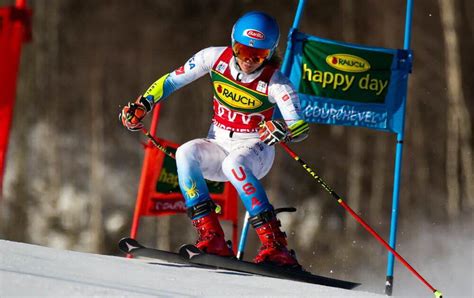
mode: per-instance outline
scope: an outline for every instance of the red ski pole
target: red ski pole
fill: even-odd
[[[343,201],[341,197],[330,188],[314,171],[293,151],[284,143],[279,143],[289,154],[293,158],[300,163],[305,170],[316,180],[320,183],[323,187],[332,197],[336,199],[338,203],[342,206],[371,234],[404,265],[421,281],[432,291],[437,298],[442,298],[442,293],[436,289],[430,284],[398,253],[373,229]]]

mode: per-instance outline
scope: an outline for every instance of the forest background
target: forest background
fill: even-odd
[[[118,121],[119,107],[133,100],[161,75],[177,68],[196,52],[205,47],[229,45],[232,25],[239,16],[250,10],[262,10],[276,17],[281,29],[280,54],[285,51],[287,34],[293,19],[298,1],[247,0],[243,1],[216,1],[36,0],[29,3],[33,10],[33,41],[25,45],[22,56],[14,118],[9,148],[3,197],[0,203],[0,238],[68,249],[118,255],[116,242],[129,234],[143,157],[142,134],[128,132]],[[468,262],[448,265],[454,268],[461,264],[468,269],[459,273],[472,279],[474,187],[472,148],[473,115],[474,23],[474,2],[470,0],[415,0],[412,42],[414,64],[409,83],[400,202],[399,228],[397,249],[421,271],[447,283],[455,277],[439,260],[464,251]],[[280,148],[272,170],[263,180],[271,200],[276,207],[295,206],[299,212],[280,216],[291,244],[305,267],[320,274],[371,282],[382,288],[385,277],[386,251]],[[306,141],[292,146],[344,200],[384,237],[388,239],[392,196],[395,135],[365,129],[311,124],[311,136]],[[308,1],[301,25],[301,31],[317,36],[366,45],[399,48],[403,45],[405,1],[349,0]],[[160,137],[179,143],[206,135],[210,123],[212,107],[209,79],[205,77],[173,94],[163,105],[158,133]],[[173,250],[183,243],[195,241],[195,232],[185,215],[142,220],[139,238],[147,244]],[[250,232],[246,257],[253,258],[258,247],[256,235]],[[13,1],[0,0],[0,5],[11,5]],[[230,236],[230,227],[226,222],[225,228]],[[458,250],[451,243],[459,243]]]

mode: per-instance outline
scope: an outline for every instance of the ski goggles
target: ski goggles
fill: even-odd
[[[263,49],[253,48],[242,44],[237,42],[235,42],[232,48],[233,48],[233,52],[236,57],[243,61],[247,61],[249,60],[253,62],[254,63],[262,63],[269,57],[271,50],[269,49]]]

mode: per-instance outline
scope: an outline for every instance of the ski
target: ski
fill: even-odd
[[[148,248],[142,245],[134,239],[130,238],[122,238],[119,242],[119,249],[123,252],[131,255],[137,257],[143,257],[157,259],[180,264],[191,264],[187,260],[183,258],[180,254],[162,250]]]
[[[353,289],[361,284],[342,280],[341,280],[315,275],[309,272],[295,268],[282,267],[270,264],[257,264],[232,258],[223,257],[215,255],[207,254],[201,251],[193,245],[189,244],[181,247],[179,252],[181,256],[188,259],[190,263],[215,267],[217,268],[255,274],[265,276],[304,282],[346,289]]]
[[[361,284],[358,283],[315,275],[309,272],[299,269],[281,267],[269,264],[257,264],[232,258],[228,258],[204,253],[193,245],[188,244],[181,247],[179,253],[175,253],[146,247],[142,245],[135,240],[130,238],[123,238],[119,243],[120,249],[124,252],[132,255],[136,257],[145,257],[159,259],[171,262],[201,266],[217,269],[221,269],[241,272],[270,277],[291,280],[346,289],[353,289]]]

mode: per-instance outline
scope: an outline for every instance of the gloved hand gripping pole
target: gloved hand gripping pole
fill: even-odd
[[[175,159],[175,155],[171,152],[169,151],[154,138],[149,132],[149,131],[144,128],[142,128],[141,131],[143,132],[156,148],[160,150],[168,156],[174,159]]]

